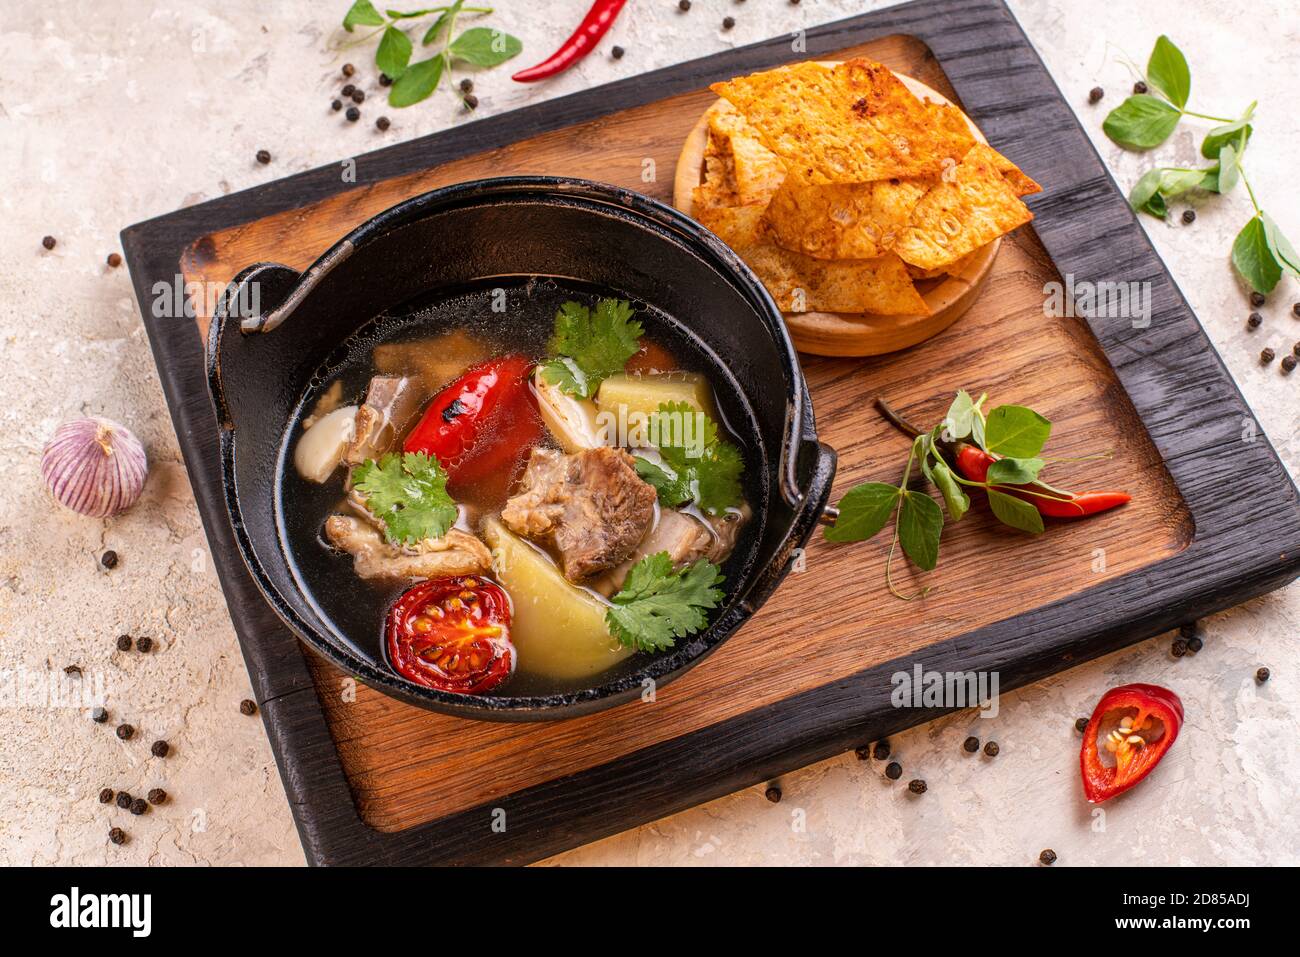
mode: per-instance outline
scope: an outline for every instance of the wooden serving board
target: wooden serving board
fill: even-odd
[[[519,172],[586,176],[671,199],[672,172],[683,140],[712,98],[707,83],[795,59],[784,37],[477,122],[358,158],[358,182],[343,189],[332,166],[148,221],[124,231],[124,247],[204,523],[308,858],[313,863],[526,862],[664,815],[936,716],[942,711],[890,707],[890,674],[911,669],[997,671],[1006,690],[1273,588],[1300,574],[1300,497],[1264,436],[1241,440],[1254,418],[1017,24],[1002,4],[924,0],[809,30],[801,58],[838,59],[865,53],[960,102],[992,143],[1045,187],[1027,201],[1038,218],[1005,239],[981,296],[956,324],[912,350],[865,360],[804,358],[821,436],[841,455],[835,495],[861,480],[897,481],[908,443],[871,410],[878,394],[921,421],[936,421],[957,387],[1036,407],[1056,423],[1050,453],[1064,457],[1111,449],[1112,459],[1055,466],[1073,488],[1121,484],[1136,495],[1127,508],[1087,522],[1055,525],[1039,539],[1008,532],[979,505],[968,519],[946,531],[930,596],[905,604],[890,596],[884,585],[884,542],[832,547],[816,536],[798,573],[716,654],[648,701],[565,722],[521,726],[473,722],[427,713],[364,688],[305,650],[271,613],[238,558],[221,498],[215,424],[202,375],[203,313],[193,323],[152,317],[153,286],[181,272],[186,281],[223,284],[250,263],[269,259],[301,268],[359,222],[404,198],[449,182]],[[1151,322],[1045,317],[1045,287],[1069,274],[1078,281],[1124,280],[1150,283]],[[922,581],[899,564],[899,587],[912,590]]]

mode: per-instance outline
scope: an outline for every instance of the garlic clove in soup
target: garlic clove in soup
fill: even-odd
[[[303,478],[318,483],[325,483],[339,465],[355,434],[356,405],[337,408],[316,420],[300,437],[294,449],[294,466]]]
[[[146,454],[141,443],[126,427],[105,418],[87,417],[63,423],[42,452],[41,471],[45,486],[59,503],[80,514],[97,517],[109,517],[127,509],[136,502],[142,491],[148,470]]]

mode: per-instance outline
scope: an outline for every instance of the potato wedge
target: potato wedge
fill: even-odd
[[[487,520],[482,533],[493,552],[493,572],[512,599],[513,611],[510,637],[518,652],[518,671],[564,680],[587,677],[601,673],[633,653],[610,636],[605,621],[606,606],[592,594],[567,582],[556,566],[529,544],[515,536],[494,517]]]
[[[610,413],[617,420],[621,406],[625,409],[624,415],[629,416],[633,413],[640,413],[648,417],[658,411],[660,405],[665,403],[684,402],[718,422],[718,416],[711,388],[705,377],[696,373],[674,372],[654,375],[632,375],[617,373],[605,379],[597,390],[596,403],[601,413]]]

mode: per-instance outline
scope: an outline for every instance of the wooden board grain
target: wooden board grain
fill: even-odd
[[[889,674],[917,663],[935,670],[998,670],[1003,691],[1274,587],[1300,572],[1300,498],[1266,439],[1241,440],[1249,410],[1018,25],[999,1],[922,0],[809,30],[798,58],[781,37],[358,157],[355,188],[330,166],[139,224],[123,233],[124,249],[218,570],[308,859],[314,863],[525,862],[694,804],[942,713],[891,707]],[[1127,510],[1025,543],[977,512],[948,533],[932,596],[904,611],[882,588],[880,542],[834,549],[818,541],[764,610],[711,659],[646,703],[558,725],[502,727],[454,721],[396,704],[313,662],[262,601],[233,547],[216,464],[216,426],[204,387],[199,329],[150,314],[151,289],[175,273],[221,284],[247,263],[268,258],[301,266],[354,224],[408,195],[457,179],[520,171],[591,175],[667,198],[676,146],[710,98],[707,83],[800,58],[840,58],[859,48],[951,93],[998,147],[1047,188],[1028,202],[1038,218],[1004,245],[987,292],[961,322],[919,348],[874,360],[808,360],[807,367],[822,436],[842,454],[837,491],[862,478],[895,478],[906,442],[865,411],[878,393],[924,420],[940,414],[949,391],[964,385],[1036,406],[1056,421],[1058,455],[1112,449],[1114,459],[1068,465],[1072,483],[1086,487],[1123,473],[1139,496]],[[1064,272],[1080,280],[1141,281],[1151,292],[1151,322],[1045,318],[1043,285]],[[661,100],[681,108],[683,117],[659,116]],[[509,813],[506,831],[491,826],[499,809]]]

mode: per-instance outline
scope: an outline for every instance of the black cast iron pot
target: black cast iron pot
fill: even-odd
[[[248,267],[228,287],[209,331],[208,383],[221,429],[222,470],[226,502],[238,547],[254,579],[277,614],[312,648],[374,688],[424,707],[464,717],[509,721],[569,718],[631,700],[651,681],[660,686],[699,662],[745,623],[782,580],[825,509],[836,462],[834,451],[818,442],[808,390],[779,311],[759,281],[730,249],[704,228],[668,206],[626,189],[581,180],[546,177],[512,177],[464,183],[423,194],[379,214],[347,235],[304,272],[265,262]],[[388,666],[381,650],[371,653],[336,631],[295,577],[281,533],[280,474],[289,467],[288,429],[343,345],[386,311],[421,297],[522,275],[577,280],[653,306],[670,316],[707,356],[722,412],[746,444],[756,516],[725,568],[727,597],[707,630],[656,656],[637,654],[590,686],[562,694],[530,696],[465,696],[427,689],[403,679]]]

